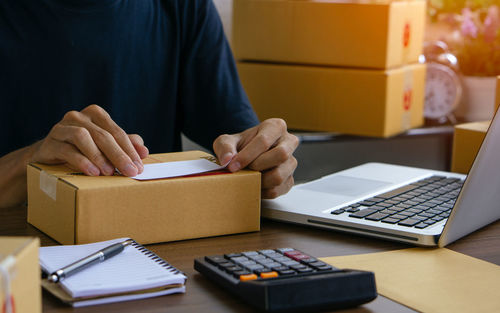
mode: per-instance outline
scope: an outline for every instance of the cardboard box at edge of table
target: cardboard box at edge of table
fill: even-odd
[[[123,176],[107,176],[91,177],[77,173],[64,166],[54,166],[31,163],[28,167],[28,222],[62,244],[82,244],[124,237],[129,237],[142,244],[147,244],[238,233],[256,231],[260,230],[260,172],[244,170],[233,173],[227,171],[216,174],[143,181],[139,181]],[[185,152],[150,155],[144,162],[151,163],[191,160],[202,158],[214,159],[211,155],[200,151]]]

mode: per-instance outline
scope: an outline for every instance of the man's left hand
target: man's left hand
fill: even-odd
[[[284,120],[276,118],[264,120],[261,124],[237,134],[229,135],[221,135],[214,142],[213,147],[218,159],[221,164],[225,164],[229,161],[228,168],[232,173],[247,167],[262,173],[262,198],[275,198],[288,192],[294,184],[293,174],[297,166],[297,161],[294,157],[293,154],[299,143],[298,138],[287,131],[287,126]]]

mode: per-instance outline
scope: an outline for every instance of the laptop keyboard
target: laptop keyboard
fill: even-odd
[[[421,229],[425,228],[445,219],[449,216],[463,184],[463,180],[456,178],[449,178],[442,176],[433,176],[396,189],[331,212],[331,214],[337,215],[347,213],[349,217],[359,219],[364,219],[372,221],[379,221],[383,223],[394,224]]]

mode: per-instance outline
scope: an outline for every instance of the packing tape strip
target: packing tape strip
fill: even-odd
[[[57,184],[58,178],[44,171],[42,171],[40,175],[40,189],[51,198],[55,201],[57,200]]]
[[[11,273],[14,272],[14,268],[16,261],[15,256],[10,255],[0,262],[0,277],[2,280],[2,285],[4,292],[4,300],[5,304],[3,305],[6,313],[13,313],[13,307],[11,291]]]

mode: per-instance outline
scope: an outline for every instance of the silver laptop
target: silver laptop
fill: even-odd
[[[496,114],[468,175],[378,163],[369,163],[332,174],[310,182],[294,186],[289,193],[274,200],[262,200],[262,215],[271,219],[399,241],[422,246],[437,246],[442,247],[500,218],[500,114]]]

